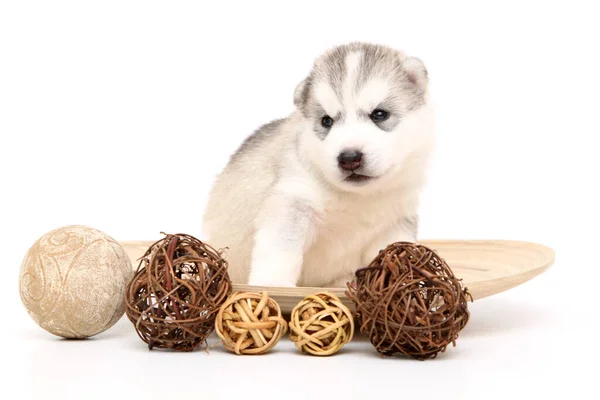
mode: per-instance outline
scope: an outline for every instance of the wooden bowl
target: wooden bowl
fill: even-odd
[[[542,273],[554,263],[554,250],[539,244],[527,242],[498,240],[425,240],[420,243],[438,252],[441,257],[445,259],[458,278],[462,279],[465,285],[475,300],[487,297],[507,290],[523,283]],[[345,295],[346,288],[284,287],[261,287],[234,283],[234,291],[256,292],[266,290],[279,304],[283,313],[289,314],[295,305],[305,297],[318,291],[326,290],[335,294],[349,307],[353,310],[353,305]],[[137,268],[138,260],[152,243],[148,241],[121,241],[135,268]]]

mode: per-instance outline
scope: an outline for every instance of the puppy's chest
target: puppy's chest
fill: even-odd
[[[400,210],[389,200],[376,200],[367,202],[339,202],[331,201],[324,203],[319,216],[316,232],[316,240],[332,240],[336,242],[341,241],[362,241],[375,234],[380,231],[382,226],[389,225],[390,220],[397,220],[400,216]]]
[[[352,203],[331,201],[322,205],[316,217],[316,223],[313,241],[305,254],[303,269],[303,275],[308,283],[315,285],[330,284],[337,279],[350,273],[362,265],[362,254],[373,241],[390,223],[390,218],[395,220],[395,209],[388,202],[380,201],[373,201],[366,204],[362,203]]]

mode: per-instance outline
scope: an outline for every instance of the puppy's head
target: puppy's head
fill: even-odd
[[[309,76],[298,85],[294,94],[294,102],[299,111],[305,127],[300,138],[302,153],[329,183],[345,191],[361,191],[390,182],[394,175],[400,171],[403,163],[409,155],[421,152],[431,147],[433,133],[427,97],[428,76],[424,64],[416,58],[408,57],[393,49],[382,46],[362,43],[354,43],[332,49],[317,59]]]

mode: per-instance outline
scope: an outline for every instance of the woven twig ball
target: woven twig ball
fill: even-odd
[[[151,245],[141,260],[136,273],[130,283],[126,295],[126,313],[141,339],[148,344],[149,348],[164,348],[182,351],[190,351],[206,343],[206,339],[214,328],[214,320],[220,307],[231,292],[232,285],[227,270],[228,264],[220,252],[190,235],[182,234],[168,235]]]
[[[354,303],[361,333],[368,337],[379,353],[386,355],[400,353],[421,360],[435,357],[439,352],[443,352],[450,343],[455,345],[460,331],[464,328],[469,319],[467,300],[470,295],[460,280],[456,278],[447,263],[432,250],[422,245],[405,242],[398,242],[390,245],[379,253],[369,266],[357,271],[355,281],[348,285],[348,295]]]
[[[354,330],[354,318],[349,309],[333,294],[326,292],[320,292],[306,297],[292,310],[290,322],[290,339],[296,343],[297,348],[304,352],[314,355],[323,356],[334,354],[353,338]]]
[[[278,303],[268,296],[268,292],[254,293],[237,292],[230,296],[220,309],[215,322],[216,333],[222,340],[224,347],[237,354],[264,354],[273,348],[287,331],[287,323],[283,317]]]

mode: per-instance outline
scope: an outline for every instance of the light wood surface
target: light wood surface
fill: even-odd
[[[445,259],[458,278],[462,279],[475,300],[484,298],[507,290],[523,283],[542,273],[554,263],[554,251],[548,247],[535,243],[515,241],[493,240],[427,240],[420,243],[438,252],[441,257]],[[345,288],[277,287],[263,287],[244,285],[234,283],[234,290],[254,292],[266,290],[279,304],[284,313],[290,313],[294,306],[306,296],[318,291],[327,290],[337,295],[348,307],[353,308],[353,304],[345,296]],[[136,269],[138,264],[137,259],[142,256],[152,242],[142,241],[120,241]]]

